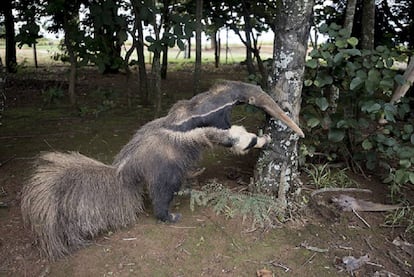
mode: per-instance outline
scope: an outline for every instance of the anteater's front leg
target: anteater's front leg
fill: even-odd
[[[224,130],[213,128],[206,128],[205,132],[210,141],[215,144],[218,144],[231,149],[231,151],[237,154],[245,154],[252,148],[261,148],[265,146],[270,143],[271,139],[269,135],[259,136],[252,133],[247,132],[245,128],[241,126],[234,125],[229,129]]]

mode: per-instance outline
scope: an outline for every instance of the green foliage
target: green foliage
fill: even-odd
[[[91,108],[92,107],[85,106],[79,107],[78,112],[79,112],[79,116],[84,117],[92,116],[97,117],[101,114],[101,113],[106,112],[115,108],[117,104],[116,100],[118,95],[114,90],[109,89],[104,89],[98,88],[97,90],[92,93],[92,97],[96,100],[97,103],[95,107]]]
[[[63,97],[64,97],[64,93],[62,89],[58,87],[51,87],[46,90],[42,90],[42,97],[44,105],[45,106],[49,106],[52,104],[58,104]]]
[[[328,161],[339,158],[359,168],[362,163],[369,170],[382,169],[384,181],[391,184],[392,193],[398,193],[402,186],[409,183],[414,184],[414,136],[412,120],[410,124],[408,99],[404,98],[397,104],[389,104],[390,96],[395,86],[405,83],[403,77],[394,67],[395,61],[404,61],[406,57],[384,46],[379,46],[373,51],[357,49],[358,39],[347,37],[345,31],[335,24],[328,25],[322,24],[320,31],[329,36],[329,40],[310,52],[310,58],[306,63],[306,75],[303,94],[304,104],[302,111],[308,133],[311,133],[302,149],[307,158],[315,162],[315,153],[322,153]],[[381,119],[385,119],[387,123],[382,125],[377,124]],[[325,159],[317,162],[326,162]]]
[[[319,165],[309,164],[305,169],[306,173],[310,179],[310,183],[314,185],[314,186],[318,188],[339,187],[343,188],[350,187],[358,187],[358,183],[349,177],[347,174],[348,169],[336,170],[331,170],[328,163],[323,164],[317,164]]]
[[[161,26],[157,26],[156,17],[163,14],[163,9],[168,9],[168,12],[163,16],[164,28],[168,26],[168,30],[164,30],[163,34],[158,38],[155,32],[145,37],[145,41],[149,44],[148,51],[155,52],[162,52],[165,47],[174,47],[176,44],[182,52],[185,48],[185,43],[182,41],[186,40],[192,36],[196,26],[194,18],[188,13],[182,11],[181,5],[175,4],[168,7],[163,7],[163,5],[157,5],[153,6],[149,5],[140,6],[140,15],[143,20],[152,24],[156,28],[161,29]]]
[[[392,213],[388,214],[385,219],[385,224],[389,225],[390,226],[406,226],[405,231],[414,234],[414,209],[409,206],[405,206],[401,208],[396,210]]]
[[[247,193],[235,192],[215,181],[212,182],[202,187],[200,191],[196,190],[191,190],[190,207],[194,211],[195,205],[212,207],[217,214],[224,214],[227,218],[232,218],[236,216],[241,216],[245,219],[251,219],[254,226],[267,227],[275,225],[275,220],[281,216],[282,211],[277,202],[273,197],[263,194]]]

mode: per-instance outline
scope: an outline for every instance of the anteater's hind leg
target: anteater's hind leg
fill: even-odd
[[[159,173],[156,177],[153,184],[150,184],[149,188],[150,190],[150,195],[152,202],[153,206],[154,216],[158,219],[165,222],[177,222],[181,218],[181,214],[176,213],[176,214],[169,212],[170,205],[173,199],[175,193],[179,191],[181,185],[182,177],[180,173],[181,171],[177,169],[172,165],[162,168],[157,169]]]

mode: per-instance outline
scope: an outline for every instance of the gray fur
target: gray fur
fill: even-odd
[[[130,187],[122,185],[121,178],[116,172],[116,168],[106,165],[75,152],[67,153],[68,154],[53,152],[40,155],[33,176],[23,190],[21,206],[24,222],[31,225],[32,229],[39,239],[39,245],[45,254],[53,260],[64,256],[88,244],[90,239],[107,230],[115,230],[128,225],[136,221],[138,213],[142,211],[142,196],[137,187]]]
[[[105,231],[118,229],[135,223],[143,209],[142,193],[146,186],[152,202],[155,217],[163,221],[175,222],[180,216],[169,212],[169,206],[175,192],[179,190],[182,180],[200,158],[202,150],[216,144],[231,148],[234,152],[243,154],[253,147],[259,148],[270,142],[270,137],[260,137],[248,132],[242,127],[231,127],[229,120],[232,106],[238,103],[253,103],[260,107],[265,106],[265,110],[276,115],[280,110],[268,108],[277,105],[257,87],[239,82],[225,82],[209,91],[178,103],[171,109],[167,116],[154,120],[141,127],[115,158],[113,165],[107,165],[74,152],[66,153],[53,152],[40,155],[32,177],[23,189],[21,207],[24,220],[31,227],[38,239],[41,249],[52,260],[62,257],[88,244],[90,240]],[[293,122],[287,122],[296,127],[301,131]]]

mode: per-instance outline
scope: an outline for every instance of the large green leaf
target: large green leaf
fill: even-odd
[[[307,126],[311,127],[312,128],[313,128],[319,125],[320,124],[320,120],[318,118],[314,117],[313,117],[307,120]]]
[[[369,141],[371,140],[365,139],[362,144],[362,146],[364,150],[368,150],[372,149],[373,146],[371,142]]]
[[[368,102],[364,102],[361,107],[361,111],[365,112],[370,113],[378,112],[381,108],[381,106],[380,104],[375,102],[376,101],[366,101]]]
[[[346,42],[348,41],[341,39],[339,39],[335,41],[335,46],[337,46],[339,48],[346,48],[348,43]]]
[[[315,104],[323,111],[325,111],[329,106],[329,104],[326,98],[324,97],[320,97],[315,99]]]
[[[347,39],[347,42],[353,47],[355,47],[358,43],[359,42],[357,38],[353,37],[351,37]]]
[[[345,135],[345,131],[342,129],[331,128],[329,131],[328,135],[328,139],[331,141],[336,142],[341,142],[343,139]]]
[[[306,61],[306,66],[313,69],[317,68],[317,66],[318,64],[316,59],[313,59]]]
[[[353,49],[348,49],[342,50],[342,52],[349,55],[350,56],[361,56],[362,54],[360,50],[355,48],[351,48]]]
[[[361,87],[364,82],[365,81],[360,78],[361,77],[356,77],[354,78],[353,78],[350,84],[350,88],[351,90],[355,90]]]
[[[344,60],[344,56],[342,52],[338,52],[334,57],[333,61],[334,61],[335,64],[339,64]]]

